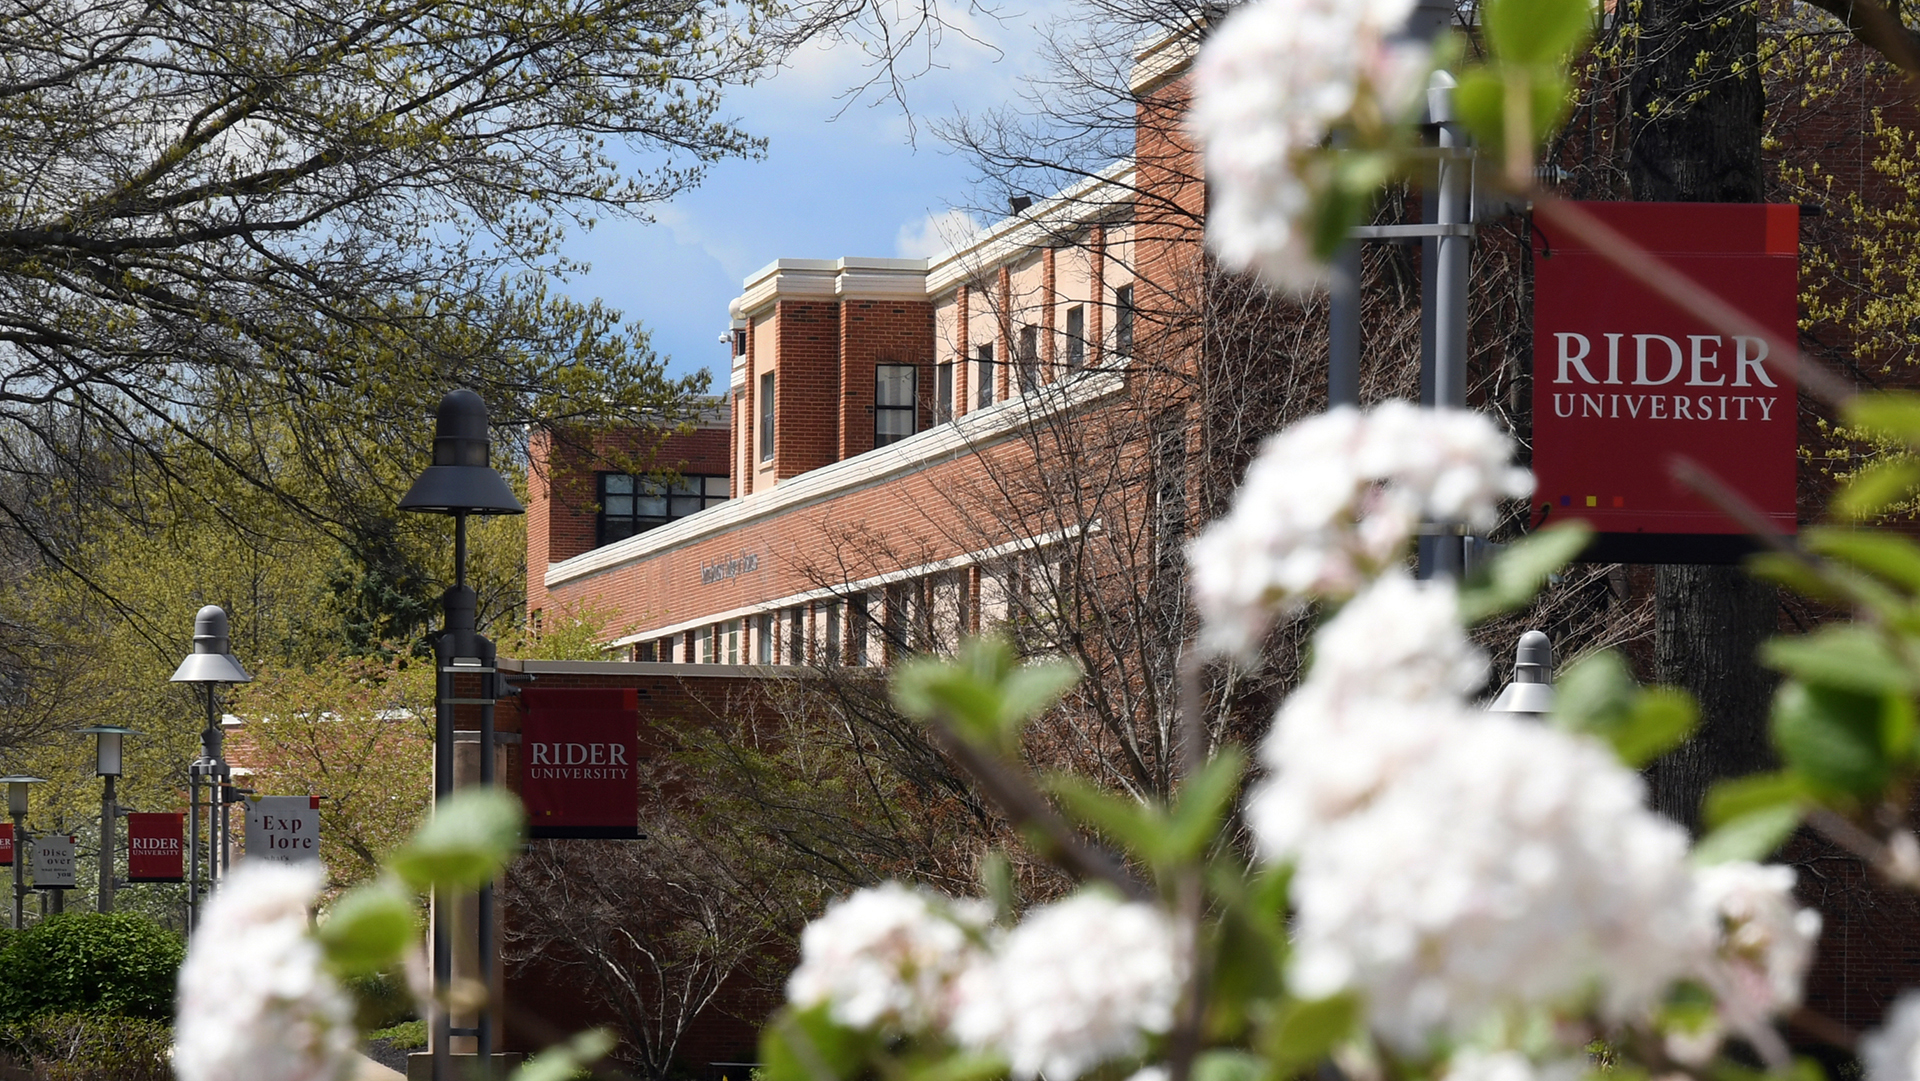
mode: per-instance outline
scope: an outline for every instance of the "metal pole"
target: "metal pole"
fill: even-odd
[[[116,776],[108,774],[104,776],[104,789],[101,810],[98,911],[102,913],[110,913],[114,910],[115,892],[114,859],[115,855],[115,832],[117,811],[116,792]]]
[[[493,1008],[493,884],[489,882],[481,885],[477,902],[478,972],[487,996],[477,1018],[477,1049],[483,1078],[492,1078]],[[495,782],[495,700],[498,686],[496,670],[497,652],[490,639],[476,636],[484,671],[481,676],[480,737],[480,784],[491,787]]]
[[[454,906],[443,890],[435,887],[432,898],[432,956],[435,996],[431,1045],[433,1081],[450,1081],[450,1017],[447,1000],[451,976],[451,962],[449,926]],[[451,665],[454,644],[452,634],[443,634],[435,644],[436,671],[434,796],[436,807],[451,793],[453,765],[453,707],[449,701],[453,696]]]
[[[190,766],[190,801],[188,850],[190,866],[188,904],[188,925],[189,933],[197,930],[201,892],[200,826],[200,781],[203,767],[202,760],[197,759]]]
[[[217,720],[214,684],[210,682],[206,684],[206,714],[207,726],[203,736],[203,755],[209,760],[206,774],[209,797],[207,802],[209,845],[207,868],[207,890],[209,897],[216,891],[223,876],[219,850],[225,841],[220,835],[218,820],[214,810],[220,797],[220,768],[222,764],[222,737]]]
[[[1358,241],[1349,240],[1336,252],[1331,268],[1328,391],[1329,408],[1359,404],[1359,371],[1361,324],[1361,250]]]
[[[1423,336],[1423,400],[1436,408],[1464,408],[1466,399],[1466,381],[1470,237],[1458,230],[1427,239],[1423,246],[1423,270],[1432,270],[1431,279],[1424,279],[1422,320]],[[1437,193],[1430,203],[1434,225],[1460,226],[1471,224],[1471,158],[1445,152],[1466,149],[1469,139],[1454,121],[1452,102],[1454,79],[1444,71],[1433,74],[1428,91],[1428,114],[1438,131]],[[1419,578],[1460,577],[1464,570],[1463,538],[1453,535],[1420,538]]]

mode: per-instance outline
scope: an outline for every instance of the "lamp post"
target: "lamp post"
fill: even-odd
[[[13,928],[18,931],[24,927],[24,898],[27,891],[24,882],[24,867],[27,851],[24,821],[28,811],[28,786],[35,783],[44,783],[45,779],[27,775],[13,775],[0,778],[8,787],[8,812],[14,830],[13,891]]]
[[[114,870],[118,808],[116,794],[117,781],[122,772],[122,737],[141,734],[129,728],[100,725],[79,729],[80,734],[90,734],[96,736],[96,774],[104,779],[99,846],[99,879],[97,908],[100,913],[113,912],[116,886]]]
[[[215,685],[251,682],[251,677],[230,653],[228,616],[220,606],[210,605],[201,608],[195,618],[193,650],[181,663],[169,681],[204,684],[207,724],[201,735],[201,755],[190,765],[189,931],[195,930],[201,898],[199,845],[201,792],[203,782],[209,788],[207,892],[211,892],[220,877],[221,862],[216,854],[224,851],[227,839],[224,835],[224,782],[230,774],[223,758],[222,737],[216,705]]]
[[[1531,629],[1522,635],[1517,646],[1513,679],[1488,707],[1488,711],[1541,715],[1551,712],[1555,696],[1551,681],[1553,660],[1552,646],[1549,637],[1543,632]]]
[[[436,805],[453,791],[454,709],[460,703],[480,706],[479,779],[481,785],[494,784],[495,647],[476,631],[477,594],[466,584],[466,528],[468,515],[520,514],[524,509],[503,477],[489,466],[490,449],[486,405],[478,394],[461,388],[444,395],[437,410],[431,463],[397,504],[402,510],[451,515],[455,524],[455,584],[444,594],[445,626],[436,641],[435,756],[434,780]],[[477,900],[477,951],[480,983],[488,992],[487,1005],[478,1010],[474,1027],[454,1029],[444,1005],[452,974],[450,899],[435,890],[432,921],[434,986],[440,1005],[434,1016],[431,1045],[433,1081],[448,1081],[451,1037],[474,1036],[482,1077],[492,1073],[492,887],[482,885]],[[455,675],[478,675],[481,689],[477,699],[455,700]]]

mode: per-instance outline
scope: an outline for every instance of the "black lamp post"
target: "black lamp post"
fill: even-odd
[[[202,898],[199,849],[201,790],[203,783],[209,789],[207,826],[210,846],[207,863],[207,890],[209,894],[221,876],[226,843],[224,787],[231,774],[223,758],[223,736],[216,707],[215,685],[251,682],[251,677],[230,653],[228,616],[220,606],[208,605],[199,610],[195,619],[193,649],[173,674],[170,681],[205,685],[206,726],[201,735],[201,754],[190,766],[190,835],[189,932],[197,927],[199,906]]]
[[[79,729],[79,733],[96,735],[96,774],[104,779],[99,846],[99,862],[98,911],[105,914],[113,911],[116,886],[114,870],[118,808],[116,796],[116,782],[122,771],[122,741],[125,736],[141,734],[129,728],[102,725]]]
[[[454,708],[460,703],[480,706],[480,784],[494,784],[495,646],[476,631],[477,595],[466,583],[466,520],[468,515],[520,514],[524,509],[503,477],[491,467],[486,405],[477,393],[463,389],[449,392],[438,405],[432,462],[398,504],[401,510],[452,515],[455,523],[455,585],[444,594],[445,627],[435,643],[437,678],[436,684],[435,803],[449,796],[453,788]],[[435,1014],[432,1047],[433,1081],[449,1079],[449,1041],[455,1035],[475,1037],[482,1076],[490,1076],[492,1061],[492,887],[484,884],[479,891],[477,928],[480,983],[488,990],[487,1005],[478,1011],[474,1028],[453,1029],[444,1004],[452,973],[449,927],[453,906],[437,890],[433,899],[433,971],[436,991],[442,1005]],[[480,676],[480,692],[476,699],[455,699],[454,677],[463,674]]]
[[[8,813],[13,826],[13,877],[14,881],[13,926],[16,931],[22,929],[24,924],[24,898],[27,891],[24,881],[24,867],[27,851],[24,820],[28,812],[28,786],[35,783],[44,783],[45,779],[26,775],[0,776],[0,782],[8,785]]]

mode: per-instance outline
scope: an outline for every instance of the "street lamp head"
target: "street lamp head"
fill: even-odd
[[[209,683],[251,683],[251,677],[230,653],[227,614],[217,605],[207,605],[196,614],[193,652],[184,659],[170,679],[174,682]]]
[[[445,395],[437,410],[432,463],[419,477],[398,504],[401,509],[418,512],[456,514],[519,514],[525,512],[504,477],[489,466],[490,453],[486,405],[477,393],[460,388]]]
[[[15,819],[24,818],[28,811],[28,786],[35,783],[45,783],[45,779],[34,776],[22,775],[0,776],[0,782],[8,785],[8,808],[9,816]]]
[[[1487,709],[1493,712],[1506,712],[1530,714],[1545,714],[1551,712],[1554,702],[1554,693],[1551,681],[1553,659],[1550,638],[1539,630],[1530,630],[1522,635],[1517,646],[1513,680]]]
[[[125,736],[142,734],[135,730],[116,726],[92,726],[76,730],[82,734],[91,734],[97,737],[96,775],[117,777],[122,775],[122,740]]]

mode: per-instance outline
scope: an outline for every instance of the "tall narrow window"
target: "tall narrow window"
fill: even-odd
[[[976,351],[977,366],[976,399],[976,408],[984,408],[994,403],[994,378],[993,374],[994,350],[992,344],[981,344]]]
[[[799,665],[807,663],[806,641],[807,619],[805,607],[795,607],[788,611],[788,632],[784,660],[784,664]]]
[[[936,367],[936,423],[950,420],[954,418],[955,364],[950,362],[941,364]]]
[[[1085,308],[1081,305],[1075,305],[1067,309],[1065,324],[1065,340],[1066,366],[1069,371],[1076,371],[1084,367],[1086,355],[1085,326]]]
[[[770,665],[774,663],[775,617],[771,612],[754,616],[753,630],[754,644],[754,663],[761,665]]]
[[[766,372],[760,376],[758,405],[760,412],[759,436],[761,461],[769,461],[774,457],[775,435],[775,372]]]
[[[917,427],[917,369],[915,365],[897,364],[881,364],[876,366],[874,447],[883,447],[913,435]]]
[[[735,619],[726,622],[720,626],[723,633],[724,653],[721,663],[736,665],[741,662],[741,639],[742,629],[741,620]]]
[[[871,619],[868,595],[861,593],[850,598],[848,619],[849,629],[849,665],[865,666],[869,663],[868,654],[868,644]]]
[[[747,330],[743,328],[733,328],[732,333],[732,355],[736,357],[745,356],[747,347]]]
[[[1122,356],[1130,356],[1133,345],[1135,317],[1136,312],[1133,285],[1117,287],[1115,294],[1115,351]]]
[[[841,635],[841,610],[837,601],[826,605],[825,616],[823,663],[831,665],[840,663],[842,646]]]
[[[1018,359],[1017,371],[1021,393],[1028,393],[1036,389],[1039,383],[1039,327],[1024,324],[1019,330]]]

